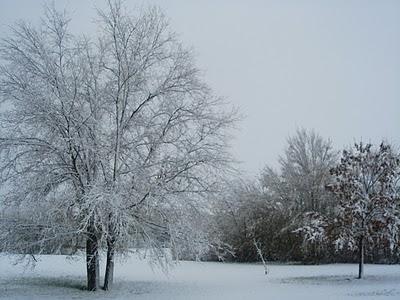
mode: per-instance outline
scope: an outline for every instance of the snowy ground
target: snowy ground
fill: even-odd
[[[270,266],[270,274],[265,277],[262,265],[250,264],[237,264],[202,262],[183,262],[173,269],[168,276],[159,271],[153,271],[146,262],[135,258],[117,264],[114,290],[107,293],[103,291],[92,293],[84,290],[85,278],[83,259],[73,260],[67,259],[63,256],[40,256],[41,261],[33,271],[23,265],[13,265],[14,260],[0,255],[0,299],[146,299],[150,300],[169,299],[277,299],[282,300],[287,299],[306,300],[319,299],[400,299],[400,265],[366,265],[366,278],[362,280],[356,280],[357,266],[344,264],[313,266],[281,265]]]

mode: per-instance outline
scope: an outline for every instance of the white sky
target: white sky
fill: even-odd
[[[169,0],[140,1],[126,0],[126,5],[132,9],[141,5],[154,4],[159,5],[170,19],[173,30],[180,34],[182,41],[188,46],[193,46],[197,55],[197,65],[204,71],[206,80],[216,93],[239,107],[246,117],[241,123],[233,145],[233,151],[237,159],[242,161],[242,168],[252,175],[256,174],[267,164],[275,165],[277,158],[282,152],[288,135],[292,134],[297,127],[313,128],[323,136],[332,139],[337,149],[349,145],[356,140],[378,142],[383,138],[400,145],[400,1],[377,0],[373,1],[362,0],[310,1],[293,0],[257,1],[212,0],[207,1]],[[0,0],[0,38],[6,34],[8,25],[19,19],[38,20],[42,13],[41,0]],[[94,32],[95,11],[93,7],[104,7],[104,1],[84,0],[56,0],[56,6],[71,11],[73,31]]]

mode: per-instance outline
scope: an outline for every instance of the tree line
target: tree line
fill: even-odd
[[[359,277],[362,278],[364,261],[375,263],[396,263],[400,262],[399,241],[400,209],[400,156],[393,146],[385,142],[378,145],[360,142],[340,153],[333,148],[332,142],[323,138],[312,130],[299,129],[294,135],[288,138],[285,152],[279,159],[279,166],[277,170],[267,166],[256,180],[234,180],[227,185],[227,189],[215,206],[214,222],[216,227],[215,231],[233,250],[222,254],[224,258],[235,261],[250,262],[259,260],[258,246],[266,258],[271,261],[279,261],[311,263],[348,262],[359,262]]]

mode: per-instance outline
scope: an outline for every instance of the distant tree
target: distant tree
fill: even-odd
[[[336,243],[339,248],[347,247],[351,249],[358,249],[359,269],[358,278],[363,278],[364,255],[366,244],[370,246],[379,243],[387,245],[392,249],[399,243],[400,210],[399,195],[400,162],[399,155],[395,153],[390,145],[384,142],[376,149],[370,144],[364,144],[360,142],[349,150],[344,150],[339,164],[330,171],[335,180],[328,187],[340,201],[336,210],[336,217],[333,224],[336,232]]]
[[[332,143],[328,140],[326,140],[312,130],[298,129],[295,135],[288,138],[287,145],[284,156],[280,157],[279,161],[280,167],[278,172],[267,166],[263,172],[260,180],[265,193],[276,200],[273,200],[283,206],[286,216],[289,216],[288,223],[281,229],[292,232],[300,228],[308,223],[310,214],[319,214],[323,215],[332,213],[334,204],[332,195],[326,192],[325,187],[331,180],[330,169],[335,166],[337,159],[337,153],[333,150]],[[307,255],[311,255],[311,259],[316,259],[317,252],[316,245],[312,245],[312,249],[307,250]],[[319,241],[315,239],[315,244]]]
[[[2,243],[8,251],[20,250],[27,254],[36,249],[41,252],[51,241],[55,249],[67,241],[84,239],[86,243],[88,290],[97,290],[99,283],[99,249],[105,245],[107,256],[104,289],[110,289],[113,281],[114,257],[116,252],[128,252],[131,247],[144,244],[158,258],[167,247],[179,254],[179,244],[191,243],[191,248],[206,240],[201,225],[209,208],[205,196],[219,190],[219,181],[230,167],[232,160],[228,150],[229,131],[236,118],[236,112],[229,109],[221,99],[214,96],[199,74],[190,51],[184,48],[170,29],[167,20],[158,9],[145,10],[134,16],[127,15],[120,1],[109,1],[107,11],[99,11],[100,39],[79,38],[70,33],[68,17],[52,8],[48,9],[42,25],[37,28],[21,21],[13,28],[10,37],[3,41],[1,51],[3,62],[0,77],[0,89],[4,112],[1,119],[0,157],[2,186],[6,191],[3,208],[7,208],[7,221],[2,222]],[[32,226],[32,231],[22,231],[27,226]]]
[[[332,144],[329,140],[326,140],[312,130],[298,129],[295,135],[288,138],[284,156],[279,157],[280,170],[277,174],[272,168],[266,167],[262,175],[262,182],[265,188],[280,198],[290,206],[293,211],[300,213],[311,211],[316,211],[320,212],[329,208],[329,200],[326,196],[324,185],[329,182],[330,178],[329,170],[336,163],[337,155],[333,149]]]

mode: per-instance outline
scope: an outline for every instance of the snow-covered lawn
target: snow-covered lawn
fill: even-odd
[[[340,264],[313,266],[283,265],[273,265],[269,268],[270,274],[265,277],[263,266],[255,264],[240,264],[201,262],[182,262],[166,275],[160,271],[154,270],[145,262],[134,257],[124,262],[119,262],[116,266],[115,285],[113,291],[109,292],[100,291],[91,293],[84,290],[85,280],[85,268],[82,257],[76,260],[67,259],[63,256],[41,256],[38,265],[33,270],[21,265],[13,265],[14,260],[0,255],[0,299],[149,299],[153,300],[164,299],[270,299],[275,300],[294,299],[298,300],[305,299],[400,299],[400,265],[365,265],[366,278],[362,280],[356,280],[357,266]]]

